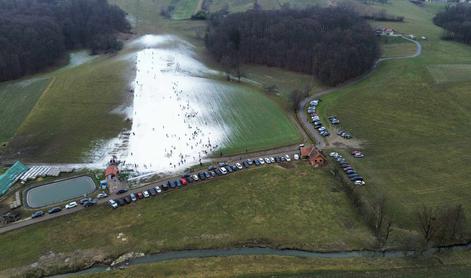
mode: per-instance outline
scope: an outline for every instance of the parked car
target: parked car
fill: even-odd
[[[294,154],[293,158],[294,156],[294,160],[299,160],[300,158],[299,154]]]
[[[71,202],[65,205],[65,208],[68,209],[74,208],[78,206],[76,205],[78,205],[76,201],[72,201],[74,202]]]
[[[358,185],[365,185],[366,183],[362,180],[357,180],[353,182],[355,183],[353,184]]]
[[[207,180],[208,179],[212,177],[212,175],[210,173],[205,171],[204,173],[203,173]]]
[[[232,173],[233,171],[232,167],[229,165],[225,167],[224,167],[227,171],[228,173]]]
[[[122,199],[124,200],[126,204],[130,204],[132,201],[131,197],[129,196],[130,195],[126,196]]]
[[[116,201],[111,199],[111,200],[108,201],[108,203],[110,206],[111,207],[114,209],[118,207],[118,205]]]
[[[195,181],[199,181],[199,177],[195,174],[193,175],[192,176],[193,180]]]
[[[128,190],[126,189],[122,189],[118,190],[116,194],[118,194],[118,195],[126,193]]]
[[[270,164],[271,162],[271,160],[267,157],[264,159],[265,163]]]
[[[157,194],[156,190],[154,188],[150,188],[148,191],[151,196],[156,196]]]
[[[162,193],[162,189],[158,186],[156,186],[155,189],[157,194],[161,194]]]
[[[287,162],[290,162],[291,160],[290,156],[287,154],[285,156]]]
[[[85,202],[83,205],[85,207],[90,207],[96,205],[97,201],[97,199],[93,199],[93,200]]]
[[[217,175],[215,171],[214,170],[209,172],[211,176],[212,177],[216,177]]]
[[[163,184],[161,187],[162,190],[165,191],[169,190],[169,186],[167,184]]]
[[[98,199],[102,199],[107,197],[108,195],[104,192],[102,192],[98,194],[97,197]]]
[[[217,168],[215,171],[218,176],[219,176],[223,175],[220,169],[221,168]]]
[[[62,209],[59,207],[56,207],[52,208],[48,210],[48,214],[52,214],[60,212]]]
[[[236,168],[240,170],[243,169],[242,165],[240,163],[236,163],[235,166],[238,167]]]
[[[363,158],[364,156],[364,155],[361,151],[357,150],[353,150],[355,151],[351,151],[353,152],[351,153],[353,157],[358,158]]]
[[[83,199],[79,200],[79,204],[82,205],[86,202],[91,200],[91,198],[89,197],[85,198],[81,198]]]
[[[265,164],[265,160],[263,158],[259,158],[258,160],[260,164],[261,165]]]
[[[221,167],[219,170],[221,171],[222,175],[226,175],[228,172],[225,167]]]
[[[249,166],[253,164],[255,162],[253,160],[249,159],[246,160],[246,161]]]
[[[206,177],[203,172],[199,172],[201,173],[198,173],[198,178],[199,176],[200,180],[206,180]]]
[[[188,183],[186,179],[187,178],[182,177],[180,180],[180,183],[184,186],[186,186]]]
[[[45,214],[44,211],[40,211],[42,210],[38,211],[33,212],[33,213],[31,217],[32,218],[34,219],[35,218],[41,217]]]
[[[115,200],[118,205],[118,206],[122,206],[126,205],[126,203],[123,198],[119,198]]]
[[[143,191],[143,195],[145,199],[146,198],[150,197],[150,195],[148,191],[146,190],[147,191]]]
[[[274,157],[271,157],[269,158],[271,163],[275,163],[275,161]]]
[[[136,202],[137,200],[136,194],[132,193],[130,195],[132,202]]]
[[[260,166],[261,164],[260,160],[256,159],[258,160],[254,160],[254,162],[256,166]]]
[[[250,165],[246,162],[248,161],[243,161],[242,163],[243,167],[248,168],[249,166]]]
[[[138,199],[143,199],[144,197],[145,196],[141,193],[143,192],[137,192],[136,194]]]

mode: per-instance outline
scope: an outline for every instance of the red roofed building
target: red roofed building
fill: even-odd
[[[119,170],[117,166],[115,165],[111,165],[107,167],[105,171],[105,177],[107,178],[111,178],[115,177],[119,174]]]
[[[300,150],[301,154],[301,158],[306,159],[307,159],[312,166],[317,167],[321,167],[327,164],[327,160],[325,156],[323,155],[321,151],[314,146],[310,146],[306,147],[302,147]]]

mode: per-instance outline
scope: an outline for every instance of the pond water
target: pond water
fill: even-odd
[[[32,208],[36,208],[50,205],[68,200],[73,198],[77,198],[95,191],[96,187],[94,182],[90,176],[81,176],[59,181],[42,185],[32,188],[26,192],[26,201],[28,206]]]

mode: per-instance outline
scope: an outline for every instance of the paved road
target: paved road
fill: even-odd
[[[395,60],[415,58],[422,54],[422,45],[417,41],[410,39],[403,35],[396,35],[415,44],[416,46],[416,51],[414,54],[405,56],[397,57],[393,57],[381,58],[377,60],[371,70],[370,70],[365,74],[359,77],[341,84],[335,87],[320,91],[314,95],[307,98],[300,102],[298,108],[297,114],[297,118],[308,134],[316,143],[316,146],[320,149],[324,149],[330,146],[326,142],[325,138],[321,136],[311,123],[306,112],[305,108],[307,104],[311,101],[320,97],[326,95],[357,83],[365,79],[371,75],[375,70],[380,63],[391,60]]]
[[[0,227],[0,234],[4,233],[34,224],[77,212],[86,208],[78,205],[76,208],[70,209],[64,209],[60,212],[51,215],[47,214],[42,217],[33,219],[32,218],[28,218]],[[291,157],[298,152],[296,145],[289,147],[285,147],[263,152],[259,152],[250,156],[248,155],[242,155],[234,157],[227,157],[224,159],[218,159],[218,161],[229,161],[232,163],[241,162],[249,158],[255,158],[271,156],[279,156],[289,154]],[[119,195],[113,194],[103,199],[98,200],[97,206],[105,206],[108,200],[126,196],[132,193],[141,192],[160,185],[165,184],[169,181],[173,181],[182,176],[180,175],[174,175],[176,176],[167,177],[141,186],[130,190],[125,194]],[[210,179],[217,179],[224,178],[224,176],[221,176]],[[196,183],[203,183],[207,181],[200,181]],[[112,209],[103,207],[102,209]],[[188,186],[191,186],[195,183],[193,183]],[[217,164],[215,160],[214,164]]]

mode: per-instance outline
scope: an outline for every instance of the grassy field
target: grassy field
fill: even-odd
[[[185,277],[392,277],[413,277],[417,278],[440,277],[469,277],[471,270],[470,262],[446,262],[442,265],[433,259],[389,259],[381,258],[367,259],[363,258],[343,259],[320,259],[272,256],[235,256],[229,257],[194,259],[187,259],[134,266],[127,269],[96,274],[84,275],[79,277]],[[439,257],[448,261],[448,255]],[[469,258],[469,254],[463,253],[465,257]]]
[[[0,83],[0,144],[6,142],[14,136],[17,129],[21,124],[34,106],[41,94],[46,88],[51,80],[47,78],[38,78],[29,80],[8,82]]]
[[[302,8],[307,6],[316,5],[327,5],[328,0],[295,0],[297,1],[289,0],[257,0],[263,9],[276,9],[280,8],[280,3],[281,5],[289,3],[290,7],[297,8]],[[210,11],[214,12],[219,10],[227,5],[227,6],[231,12],[241,12],[253,8],[254,0],[213,0],[210,6]]]
[[[69,162],[80,161],[85,153],[92,148],[94,141],[100,138],[112,138],[127,124],[120,115],[110,112],[117,107],[125,103],[125,94],[127,83],[133,75],[130,71],[130,62],[106,57],[101,58],[80,66],[57,71],[52,73],[55,77],[54,83],[45,94],[41,96],[29,115],[17,130],[17,134],[11,143],[10,148],[22,152],[21,159],[26,160],[36,160],[56,162]]]
[[[117,255],[129,251],[156,252],[170,250],[225,247],[260,244],[283,248],[298,248],[312,250],[330,250],[359,249],[367,247],[372,243],[372,237],[357,215],[351,210],[349,202],[343,192],[336,191],[337,185],[327,171],[313,170],[305,162],[290,164],[289,169],[278,166],[265,167],[237,173],[230,176],[190,187],[115,210],[101,206],[15,231],[0,235],[2,264],[0,270],[32,263],[40,256],[50,252],[71,252],[77,249],[99,249],[108,254]],[[119,233],[123,233],[126,241],[117,238]]]
[[[400,37],[382,37],[380,43],[381,48],[382,52],[382,57],[400,57],[412,55],[416,53],[416,46],[415,44]]]
[[[325,115],[337,114],[343,125],[359,139],[363,141],[367,158],[360,161],[354,161],[355,166],[366,178],[369,184],[364,189],[368,195],[382,194],[386,196],[389,206],[388,213],[392,215],[396,224],[400,227],[408,229],[416,227],[416,211],[424,205],[431,206],[450,206],[460,204],[464,205],[467,215],[471,214],[471,193],[469,189],[471,176],[468,165],[471,160],[471,149],[468,143],[471,136],[471,82],[459,78],[455,82],[437,83],[429,72],[429,68],[436,69],[442,65],[459,65],[471,63],[471,47],[462,44],[439,40],[442,30],[431,23],[433,8],[422,9],[404,0],[391,2],[387,7],[395,14],[406,16],[406,22],[390,24],[398,31],[426,36],[430,39],[423,43],[423,54],[417,59],[390,61],[383,64],[366,80],[325,97],[320,111]],[[452,66],[457,70],[462,66]]]
[[[198,2],[198,0],[172,0],[171,5],[175,5],[175,9],[172,14],[172,19],[176,20],[189,19],[194,13],[196,9]]]

